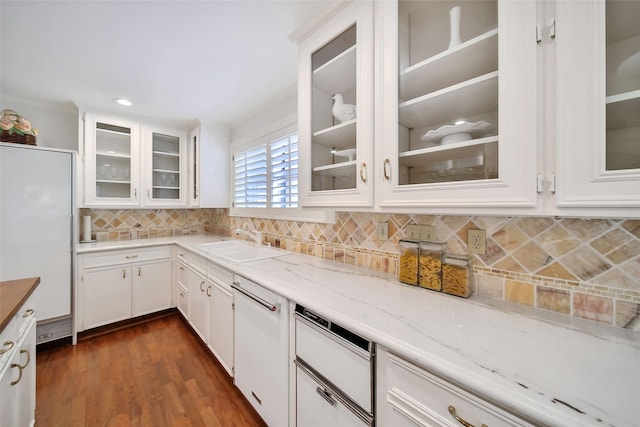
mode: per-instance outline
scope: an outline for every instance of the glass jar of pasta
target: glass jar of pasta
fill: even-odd
[[[399,242],[400,251],[399,270],[399,281],[411,285],[418,285],[418,266],[419,242],[414,240],[402,239]]]
[[[470,284],[471,262],[471,258],[469,255],[445,253],[442,269],[442,291],[446,293],[467,298],[470,294]]]
[[[441,278],[443,255],[446,247],[446,243],[433,242],[425,241],[421,241],[419,249],[419,273],[418,282],[419,286],[438,291],[442,291],[442,283]]]

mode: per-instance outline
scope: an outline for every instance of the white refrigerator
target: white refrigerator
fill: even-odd
[[[41,282],[35,292],[37,327],[37,344],[72,336],[73,243],[75,234],[74,181],[76,153],[71,151],[1,143],[0,151],[0,280],[8,280],[26,277],[41,276]]]

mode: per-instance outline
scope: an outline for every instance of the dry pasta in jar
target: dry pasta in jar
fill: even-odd
[[[419,254],[419,275],[418,282],[419,286],[427,288],[431,290],[440,291],[442,288],[442,283],[441,278],[443,254],[446,243],[430,242],[422,241],[424,242],[420,242]]]
[[[400,248],[399,270],[399,281],[411,285],[418,285],[418,258],[419,246],[417,241],[409,240],[400,240],[399,244]]]
[[[468,255],[450,254],[445,254],[442,269],[442,291],[446,293],[467,298],[470,294],[470,281],[471,259]]]

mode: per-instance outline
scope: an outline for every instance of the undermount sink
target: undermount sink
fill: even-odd
[[[200,244],[203,249],[212,255],[233,263],[241,263],[266,259],[282,256],[290,254],[290,252],[285,250],[268,246],[257,245],[252,243],[240,240],[223,241]]]

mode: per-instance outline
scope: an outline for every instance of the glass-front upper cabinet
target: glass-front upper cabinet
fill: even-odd
[[[84,163],[85,179],[84,186],[85,198],[84,203],[89,206],[94,205],[113,205],[132,206],[138,204],[139,178],[139,169],[140,127],[138,123],[111,117],[85,114],[85,155]]]
[[[555,3],[555,17],[557,25],[555,64],[557,100],[556,121],[557,126],[556,139],[558,162],[556,167],[557,179],[557,206],[562,207],[594,207],[609,211],[611,216],[636,212],[640,204],[640,2],[632,1],[606,0],[608,1],[568,2],[560,1]]]
[[[381,125],[376,142],[381,191],[376,191],[381,209],[418,208],[454,213],[474,206],[478,212],[520,207],[529,209],[536,205],[537,131],[537,84],[536,3],[532,1],[400,1],[379,2],[376,13],[376,52],[383,52],[377,63],[379,90],[376,119]]]
[[[300,205],[305,206],[332,206],[369,207],[373,206],[373,42],[373,2],[369,1],[352,2],[302,41],[299,48],[299,114],[300,168],[309,172],[300,174]]]
[[[144,146],[146,163],[143,169],[145,176],[145,191],[143,205],[148,206],[160,205],[165,206],[186,206],[187,156],[187,139],[185,133],[170,129],[143,126]]]

